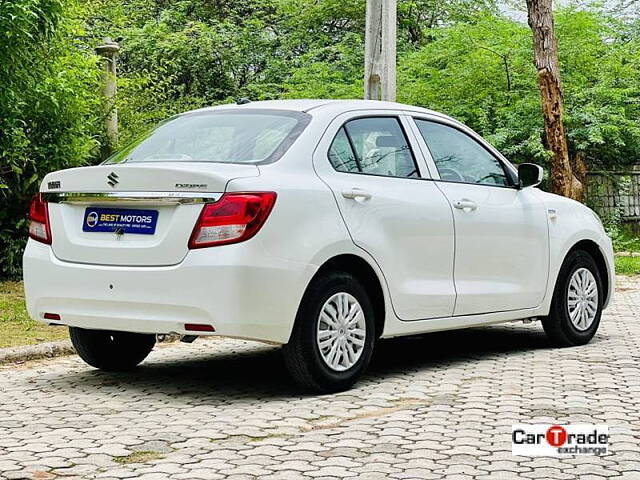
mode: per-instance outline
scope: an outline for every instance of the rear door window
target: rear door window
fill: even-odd
[[[369,117],[351,120],[340,129],[329,150],[329,160],[336,170],[345,172],[407,178],[415,178],[419,177],[416,163],[405,135],[399,121],[396,117]]]

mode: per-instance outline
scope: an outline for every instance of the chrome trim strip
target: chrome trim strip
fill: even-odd
[[[218,201],[223,193],[197,192],[42,192],[41,194],[44,201],[52,203],[63,203],[82,204],[110,202],[135,203],[189,204],[198,204],[214,202]]]

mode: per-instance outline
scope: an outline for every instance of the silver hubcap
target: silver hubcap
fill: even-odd
[[[364,314],[358,301],[350,294],[342,292],[334,295],[327,300],[321,310],[317,324],[317,343],[321,356],[328,367],[335,371],[345,371],[352,367],[360,358],[364,350],[366,334],[366,326]]]
[[[570,319],[575,328],[581,331],[587,330],[592,324],[596,317],[598,309],[598,291],[596,279],[588,269],[584,268],[580,268],[573,273],[569,284],[567,305]]]

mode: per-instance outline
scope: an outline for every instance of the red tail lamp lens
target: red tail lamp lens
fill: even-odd
[[[264,224],[272,209],[276,199],[276,192],[250,192],[246,193],[229,193],[222,196],[219,201],[205,205],[191,235],[188,248],[193,249],[241,242],[249,239],[255,235]]]
[[[33,239],[46,244],[51,244],[52,240],[50,228],[48,208],[48,204],[44,202],[40,193],[38,193],[33,198],[31,202],[29,216],[29,236]]]

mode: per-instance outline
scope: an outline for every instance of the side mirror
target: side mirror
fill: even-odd
[[[519,188],[535,187],[541,183],[543,179],[543,169],[538,165],[530,163],[523,163],[518,166],[518,170]]]

